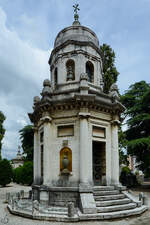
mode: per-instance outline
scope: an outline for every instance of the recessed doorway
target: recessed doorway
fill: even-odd
[[[93,182],[95,186],[104,185],[106,185],[106,153],[105,146],[106,146],[105,142],[103,142],[93,141]]]

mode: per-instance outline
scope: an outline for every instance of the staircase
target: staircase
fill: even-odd
[[[139,204],[139,202],[135,201],[135,202],[131,199],[125,194],[121,191],[117,190],[115,190],[114,186],[95,186],[94,189],[94,198],[96,203],[97,213],[95,214],[84,214],[80,215],[80,219],[83,220],[95,219],[100,220],[117,218],[126,217],[133,215],[138,215],[142,213],[147,210],[147,207],[143,205]]]

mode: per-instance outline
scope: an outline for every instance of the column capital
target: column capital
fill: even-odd
[[[38,132],[38,127],[36,126],[34,126],[33,129],[34,132]]]
[[[79,112],[79,114],[78,114],[80,118],[84,119],[85,118],[89,118],[91,114],[87,112]]]
[[[118,126],[122,123],[118,120],[113,120],[111,121],[111,125],[117,126],[116,125]]]
[[[53,119],[49,116],[45,116],[41,118],[40,121],[46,123],[53,121],[51,120]]]

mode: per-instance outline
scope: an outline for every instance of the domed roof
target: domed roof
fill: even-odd
[[[81,24],[76,24],[76,23],[71,26],[65,28],[59,32],[55,40],[54,47],[55,48],[59,46],[69,40],[70,41],[88,42],[92,42],[96,47],[99,47],[99,41],[95,33],[90,29],[84,26],[79,25]]]

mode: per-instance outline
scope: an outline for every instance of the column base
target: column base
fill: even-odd
[[[80,183],[79,186],[79,192],[82,193],[88,193],[93,192],[93,185],[92,185],[89,183]]]
[[[118,185],[114,185],[116,190],[123,191],[127,190],[126,189],[126,186],[124,186],[120,184]]]

